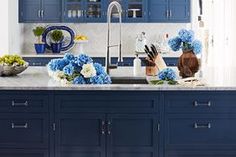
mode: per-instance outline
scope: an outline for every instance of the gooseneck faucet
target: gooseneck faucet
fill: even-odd
[[[122,21],[122,8],[120,4],[116,1],[109,3],[107,14],[108,31],[107,42],[107,46],[106,63],[106,71],[109,75],[110,73],[110,69],[114,69],[117,68],[119,62],[123,62],[122,53],[122,27],[121,29]],[[110,43],[111,27],[111,21],[112,11],[115,6],[117,10],[119,15],[119,43],[116,45],[111,45]],[[112,48],[113,47],[117,47],[119,48],[119,52],[118,63],[114,65],[111,64],[110,48]]]

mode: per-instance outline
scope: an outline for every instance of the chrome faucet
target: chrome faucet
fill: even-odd
[[[107,16],[108,30],[107,43],[107,47],[106,64],[106,71],[109,75],[110,73],[110,69],[114,69],[117,68],[119,62],[123,62],[122,53],[121,51],[122,47],[122,31],[121,27],[122,23],[122,8],[120,4],[116,1],[112,2],[111,2],[108,7]],[[111,22],[112,10],[115,6],[116,7],[119,15],[119,43],[116,45],[111,45],[110,42],[111,26]],[[113,47],[118,47],[119,49],[119,55],[117,64],[113,65],[111,64],[110,49]]]

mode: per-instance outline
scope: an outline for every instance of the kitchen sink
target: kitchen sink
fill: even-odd
[[[113,84],[149,84],[145,77],[111,77],[112,83]]]

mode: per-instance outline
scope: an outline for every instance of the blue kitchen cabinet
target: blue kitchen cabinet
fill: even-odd
[[[190,11],[191,6],[190,1],[191,0],[169,0],[169,20],[172,22],[191,22]]]
[[[36,22],[41,21],[41,6],[42,0],[19,0],[19,21],[22,22],[26,23],[29,22]]]
[[[90,157],[105,157],[105,115],[103,114],[57,114],[56,117],[56,124],[59,128],[56,128],[56,154],[54,154],[58,157],[77,157],[75,156],[85,157],[89,156]]]
[[[157,22],[176,23],[187,23],[191,22],[191,16],[190,11],[191,5],[190,0],[150,0],[149,3],[149,22]]]
[[[36,150],[32,149],[34,150],[17,149],[2,149],[4,150],[0,150],[0,156],[3,157],[49,157],[48,152],[49,151],[41,150]]]
[[[101,22],[106,22],[106,17],[105,19],[106,11],[105,0],[63,0],[64,12],[64,16],[63,21],[65,22],[72,23],[87,22],[91,23],[96,22],[94,23]]]
[[[62,12],[62,7],[61,1],[55,0],[19,0],[19,22],[28,23],[43,23],[41,22],[48,23],[52,23],[61,22]]]
[[[107,121],[107,147],[107,156],[112,157],[158,157],[158,143],[159,139],[158,136],[159,132],[158,125],[159,125],[158,116],[150,114],[149,115],[141,114],[109,114]]]

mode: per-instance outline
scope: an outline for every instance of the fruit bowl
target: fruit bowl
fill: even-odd
[[[28,64],[26,61],[24,65],[0,65],[0,76],[13,76],[17,75],[21,73],[27,69],[29,65],[29,63]]]

